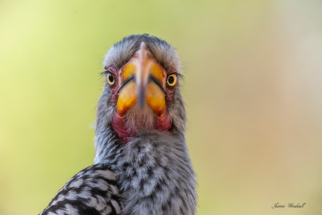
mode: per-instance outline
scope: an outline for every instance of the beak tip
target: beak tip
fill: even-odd
[[[141,109],[142,111],[144,104],[142,99],[140,102],[139,100],[138,106],[139,104],[139,109]]]
[[[145,98],[145,88],[141,86],[138,90],[139,94],[138,92],[138,103],[139,109],[140,109],[142,110],[144,106]]]

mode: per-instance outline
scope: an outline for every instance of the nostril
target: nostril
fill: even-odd
[[[117,92],[118,94],[122,89],[123,88],[129,83],[129,82],[133,80],[134,82],[135,80],[135,78],[132,74],[131,76],[124,81],[124,82],[119,88]]]
[[[151,81],[155,83],[159,88],[160,86],[160,88],[166,96],[166,91],[163,87],[159,80],[152,75],[149,76],[151,77],[149,77]]]

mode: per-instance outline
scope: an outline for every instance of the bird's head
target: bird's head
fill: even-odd
[[[167,132],[173,129],[178,129],[184,132],[186,117],[184,106],[179,89],[180,75],[180,61],[175,49],[166,42],[158,38],[144,34],[145,35],[133,35],[125,38],[111,47],[105,57],[103,65],[104,69],[105,84],[98,107],[97,126],[103,129],[102,127],[111,126],[117,134],[119,138],[125,142],[143,132],[155,130]]]

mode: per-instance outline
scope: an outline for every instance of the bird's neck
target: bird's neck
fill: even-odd
[[[196,196],[195,185],[196,187],[195,175],[191,164],[186,146],[184,134],[178,131],[164,132],[155,130],[143,132],[139,135],[133,138],[126,144],[122,144],[112,127],[96,135],[96,152],[95,163],[104,163],[110,166],[116,175],[124,205],[124,214],[174,214],[178,215],[180,214],[191,215],[195,214]]]

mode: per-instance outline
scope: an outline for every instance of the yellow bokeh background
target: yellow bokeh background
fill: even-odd
[[[322,2],[317,0],[243,0],[239,1],[225,0],[174,1],[134,0],[55,1],[51,0],[1,0],[0,5],[0,215],[38,214],[43,210],[61,187],[77,172],[92,164],[94,156],[94,131],[92,124],[95,119],[96,105],[104,82],[100,74],[103,57],[109,47],[129,34],[148,33],[166,40],[176,48],[181,57],[185,78],[181,87],[188,114],[187,142],[193,164],[198,177],[198,215],[264,215],[269,214],[322,215],[322,11]],[[282,204],[295,203],[307,203],[303,208],[271,209],[275,202]]]

